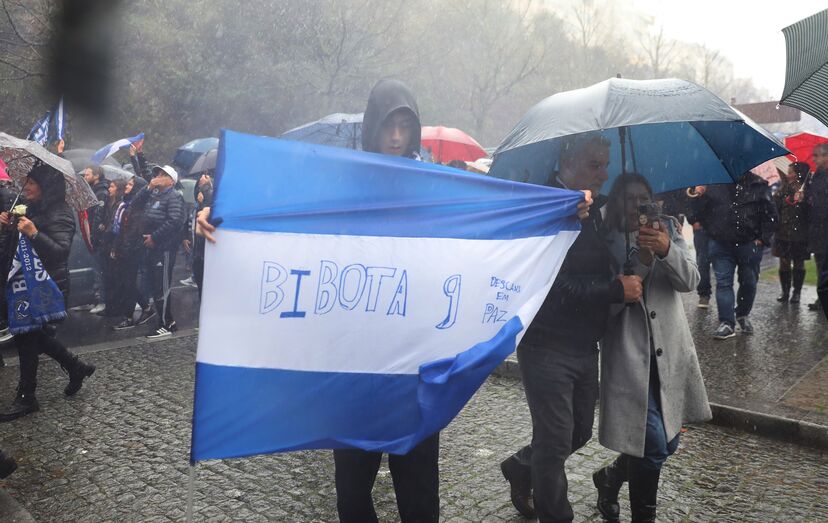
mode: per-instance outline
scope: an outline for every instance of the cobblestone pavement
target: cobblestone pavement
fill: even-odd
[[[86,354],[85,358],[99,366],[98,372],[75,398],[65,399],[61,393],[66,379],[51,360],[42,364],[38,394],[42,411],[11,423],[0,424],[0,441],[19,461],[20,469],[5,482],[5,488],[40,522],[141,522],[182,521],[185,515],[188,475],[187,463],[192,402],[195,337],[185,337]],[[709,425],[690,427],[677,454],[668,461],[662,476],[660,520],[672,522],[828,522],[828,453]],[[517,380],[493,376],[441,437],[441,493],[443,518],[447,522],[523,521],[509,504],[508,488],[499,471],[498,462],[529,439],[531,428],[521,386]],[[332,458],[329,450],[200,463],[195,471],[195,521],[336,521]],[[569,460],[570,491],[577,521],[597,521],[590,472],[614,458],[594,440]],[[391,479],[383,466],[374,492],[380,521],[397,521]],[[17,367],[0,368],[0,398],[11,398],[16,380]]]

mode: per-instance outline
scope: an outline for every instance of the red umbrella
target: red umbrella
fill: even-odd
[[[434,160],[444,164],[453,160],[472,161],[488,156],[482,146],[473,138],[459,129],[440,126],[423,126],[421,136],[421,142],[422,146],[430,149]]]
[[[827,137],[804,132],[789,136],[784,139],[785,146],[790,150],[792,154],[787,156],[793,161],[806,162],[809,164],[812,171],[814,170],[814,163],[812,153],[815,146],[824,143],[828,143],[828,137]]]

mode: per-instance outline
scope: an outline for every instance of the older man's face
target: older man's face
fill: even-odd
[[[609,147],[598,143],[587,143],[580,153],[573,156],[562,174],[562,180],[570,190],[590,190],[594,194],[598,194],[608,178],[607,168],[609,164]]]
[[[813,151],[813,156],[815,165],[817,170],[823,170],[828,169],[828,154],[825,152],[823,152],[823,148],[818,146]]]

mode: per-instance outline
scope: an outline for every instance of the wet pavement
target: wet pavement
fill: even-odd
[[[43,362],[38,396],[43,410],[25,418],[0,425],[0,440],[20,462],[20,469],[4,482],[5,491],[19,501],[39,522],[183,521],[186,507],[189,443],[196,337],[182,337],[118,348],[101,346],[84,349],[84,358],[98,365],[98,371],[77,396],[67,400],[61,393],[66,378],[52,361]],[[712,425],[691,426],[683,436],[679,452],[668,461],[662,475],[659,520],[675,522],[819,522],[828,520],[828,454],[822,451],[767,439],[756,435]],[[522,388],[518,380],[492,376],[453,423],[441,434],[441,518],[448,522],[524,521],[510,505],[507,485],[500,475],[498,463],[530,438],[531,428]],[[207,462],[197,465],[194,493],[195,521],[336,521],[332,458],[329,450]],[[590,473],[615,457],[594,440],[569,460],[570,496],[578,521],[598,522]],[[397,521],[388,467],[383,465],[374,491],[380,521]],[[17,368],[0,369],[0,398],[12,396]],[[626,500],[622,511],[629,516]]]

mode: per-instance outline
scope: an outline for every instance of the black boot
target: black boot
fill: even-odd
[[[0,479],[3,479],[7,477],[17,469],[17,465],[14,459],[3,451],[0,449]]]
[[[790,301],[790,303],[796,304],[800,303],[800,298],[802,286],[807,272],[803,269],[794,269],[792,274],[793,284],[793,292]]]
[[[531,481],[531,469],[521,464],[515,456],[511,456],[499,464],[504,477],[510,484],[510,495],[512,503],[518,512],[527,519],[534,519],[537,517],[532,496]]]
[[[84,363],[75,356],[73,355],[74,361],[68,369],[66,369],[69,375],[69,382],[63,391],[66,396],[72,396],[78,392],[82,388],[83,380],[88,377],[89,377],[95,372],[96,368],[94,365]]]
[[[788,303],[791,286],[791,271],[784,271],[780,270],[778,274],[782,290],[782,294],[776,300],[781,303]]]
[[[0,422],[7,422],[38,411],[39,405],[33,392],[24,392],[24,388],[28,388],[23,384],[18,384],[18,391],[14,400],[0,415]]]
[[[627,455],[621,454],[618,458],[609,465],[597,471],[593,474],[593,482],[598,491],[597,507],[604,520],[611,523],[618,523],[620,515],[620,507],[618,501],[618,494],[620,489],[627,477]]]
[[[632,516],[631,523],[655,523],[656,517],[657,493],[660,474],[660,470],[655,470],[643,466],[643,458],[631,458],[628,470],[629,493]]]

